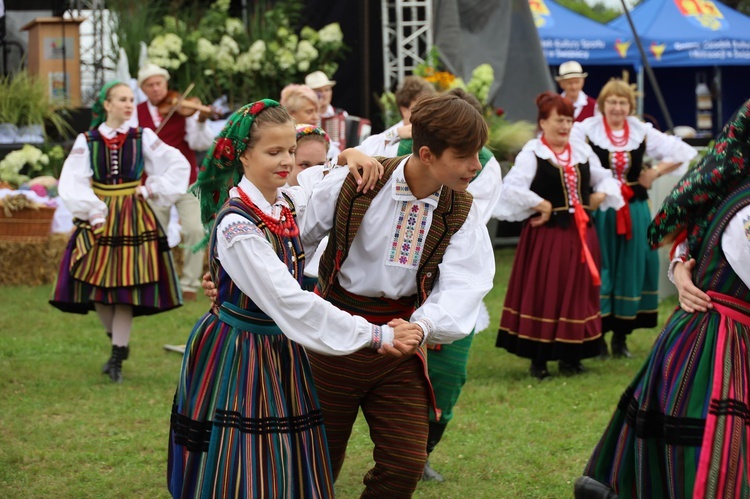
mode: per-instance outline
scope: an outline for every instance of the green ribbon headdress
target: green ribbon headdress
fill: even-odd
[[[712,147],[696,167],[683,177],[665,200],[661,208],[648,228],[648,239],[653,248],[671,242],[681,234],[687,239],[691,255],[696,255],[704,238],[707,227],[712,220],[722,200],[745,180],[750,177],[750,100],[748,100],[735,113],[725,126]]]
[[[117,80],[106,83],[101,89],[96,100],[92,106],[92,120],[89,128],[94,129],[104,122],[106,121],[107,114],[104,105],[109,90],[116,85],[123,83]]]
[[[207,244],[214,217],[226,201],[228,197],[229,190],[240,182],[243,174],[242,164],[240,158],[246,149],[249,141],[251,127],[256,117],[265,110],[274,107],[281,107],[278,102],[268,99],[264,99],[244,106],[232,114],[224,127],[207,152],[201,166],[197,180],[192,189],[193,193],[199,197],[201,210],[201,220],[208,233],[197,247],[203,247]]]

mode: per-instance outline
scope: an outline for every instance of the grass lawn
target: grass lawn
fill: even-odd
[[[182,356],[162,350],[164,343],[184,343],[196,319],[208,308],[205,297],[170,313],[135,319],[130,359],[123,364],[124,385],[115,385],[99,369],[110,353],[106,337],[94,313],[83,316],[62,313],[46,304],[51,287],[0,287],[0,498],[58,497],[143,497],[148,498],[169,497],[165,482],[169,417]],[[573,378],[554,376],[540,383],[528,376],[528,362],[494,348],[495,334],[513,256],[513,248],[496,251],[498,265],[495,286],[486,301],[491,314],[491,327],[476,337],[471,354],[468,381],[446,434],[430,460],[447,479],[444,484],[423,483],[418,487],[416,498],[551,498],[572,497],[572,482],[579,476],[592,449],[608,421],[623,389],[645,358],[658,330],[639,330],[629,341],[633,360],[584,361],[590,372]],[[347,460],[336,488],[338,498],[359,497],[362,477],[371,464],[372,445],[361,417],[350,441]],[[667,299],[660,307],[660,324],[664,323],[677,300]]]

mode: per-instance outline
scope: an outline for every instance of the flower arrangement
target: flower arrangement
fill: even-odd
[[[330,76],[338,69],[337,61],[344,52],[343,34],[338,23],[330,24],[317,31],[305,25],[297,34],[294,29],[303,5],[299,0],[287,0],[278,2],[267,8],[264,2],[256,2],[254,15],[247,31],[242,21],[229,15],[230,0],[216,0],[195,24],[168,15],[152,29],[153,37],[148,47],[149,60],[169,70],[174,88],[185,88],[190,83],[196,83],[195,94],[209,100],[226,93],[231,108],[262,98],[279,98],[281,90],[288,83],[303,81],[306,74],[320,69]]]
[[[47,187],[51,188],[56,187],[56,182],[49,182],[49,177],[53,180],[58,177],[64,161],[64,149],[59,145],[54,146],[46,152],[29,144],[25,144],[22,149],[10,152],[0,163],[0,183],[7,184],[10,188],[23,189],[27,186],[41,196],[48,195],[53,198],[56,193],[47,191]],[[34,184],[41,185],[46,189],[44,193],[38,188],[32,188]],[[43,182],[32,182],[36,177],[44,177]]]
[[[432,84],[438,92],[448,91],[457,87],[462,88],[473,95],[482,105],[484,110],[483,115],[488,124],[489,130],[489,139],[487,145],[498,161],[508,161],[522,148],[524,144],[534,137],[536,126],[531,123],[524,121],[508,122],[503,108],[494,108],[489,102],[489,92],[494,80],[494,70],[490,64],[483,64],[475,68],[468,83],[450,72],[441,69],[439,52],[434,45],[423,62],[415,68],[414,74],[423,78]],[[378,102],[382,112],[386,126],[391,126],[400,120],[394,92],[386,91],[378,97]]]

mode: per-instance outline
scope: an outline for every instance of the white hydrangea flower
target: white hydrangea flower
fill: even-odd
[[[245,29],[244,25],[240,19],[234,18],[228,18],[225,23],[225,30],[230,36],[234,36],[243,33]]]
[[[167,49],[171,52],[177,54],[181,52],[182,48],[182,39],[174,33],[168,33],[164,35],[164,43]]]
[[[207,61],[213,59],[217,50],[217,47],[213,45],[210,41],[205,38],[200,38],[197,42],[196,48],[198,61]]]
[[[49,163],[49,158],[47,154],[42,154],[40,158],[39,159],[39,163],[42,165],[47,166]]]
[[[253,60],[253,56],[248,52],[244,52],[237,57],[236,62],[236,72],[241,73],[247,72],[253,69],[253,65],[258,64]]]
[[[283,49],[277,53],[277,58],[278,64],[280,69],[284,70],[288,69],[293,66],[296,62],[294,54],[290,51],[286,49]]]
[[[296,55],[298,61],[304,61],[309,62],[314,60],[318,58],[319,53],[317,49],[307,40],[303,40],[298,43]]]
[[[266,45],[264,40],[256,40],[250,47],[248,51],[252,56],[255,61],[259,61],[263,59],[265,55],[266,49]]]
[[[300,60],[297,65],[298,70],[301,72],[306,72],[309,70],[310,66],[310,62],[306,60]]]
[[[240,48],[236,41],[232,38],[224,34],[221,39],[219,46],[219,50],[224,50],[232,55],[236,55],[240,53]]]
[[[318,36],[321,42],[326,43],[337,43],[343,41],[343,34],[340,27],[338,23],[331,23],[318,31]]]

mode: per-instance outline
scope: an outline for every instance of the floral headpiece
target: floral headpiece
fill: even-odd
[[[683,177],[665,200],[661,208],[648,228],[648,238],[651,245],[655,247],[671,242],[685,229],[691,255],[695,255],[699,250],[707,228],[723,199],[750,176],[750,99],[738,109],[717,138],[713,146],[696,167]]]
[[[107,94],[112,87],[122,83],[122,82],[115,80],[107,83],[102,87],[92,107],[92,120],[89,128],[94,129],[104,122],[106,121],[107,114],[104,107],[104,103],[107,97]]]
[[[296,140],[299,141],[303,137],[307,136],[314,135],[322,136],[325,140],[328,145],[330,145],[330,138],[326,132],[322,128],[308,124],[300,124],[296,126]]]
[[[244,106],[232,114],[222,130],[208,150],[202,163],[197,180],[192,190],[200,199],[201,213],[202,222],[209,233],[215,216],[219,209],[224,204],[228,197],[229,190],[240,182],[243,174],[243,170],[240,158],[247,147],[253,122],[260,113],[267,109],[281,106],[278,102],[268,99],[264,99]],[[208,234],[198,246],[203,247],[209,240]]]

